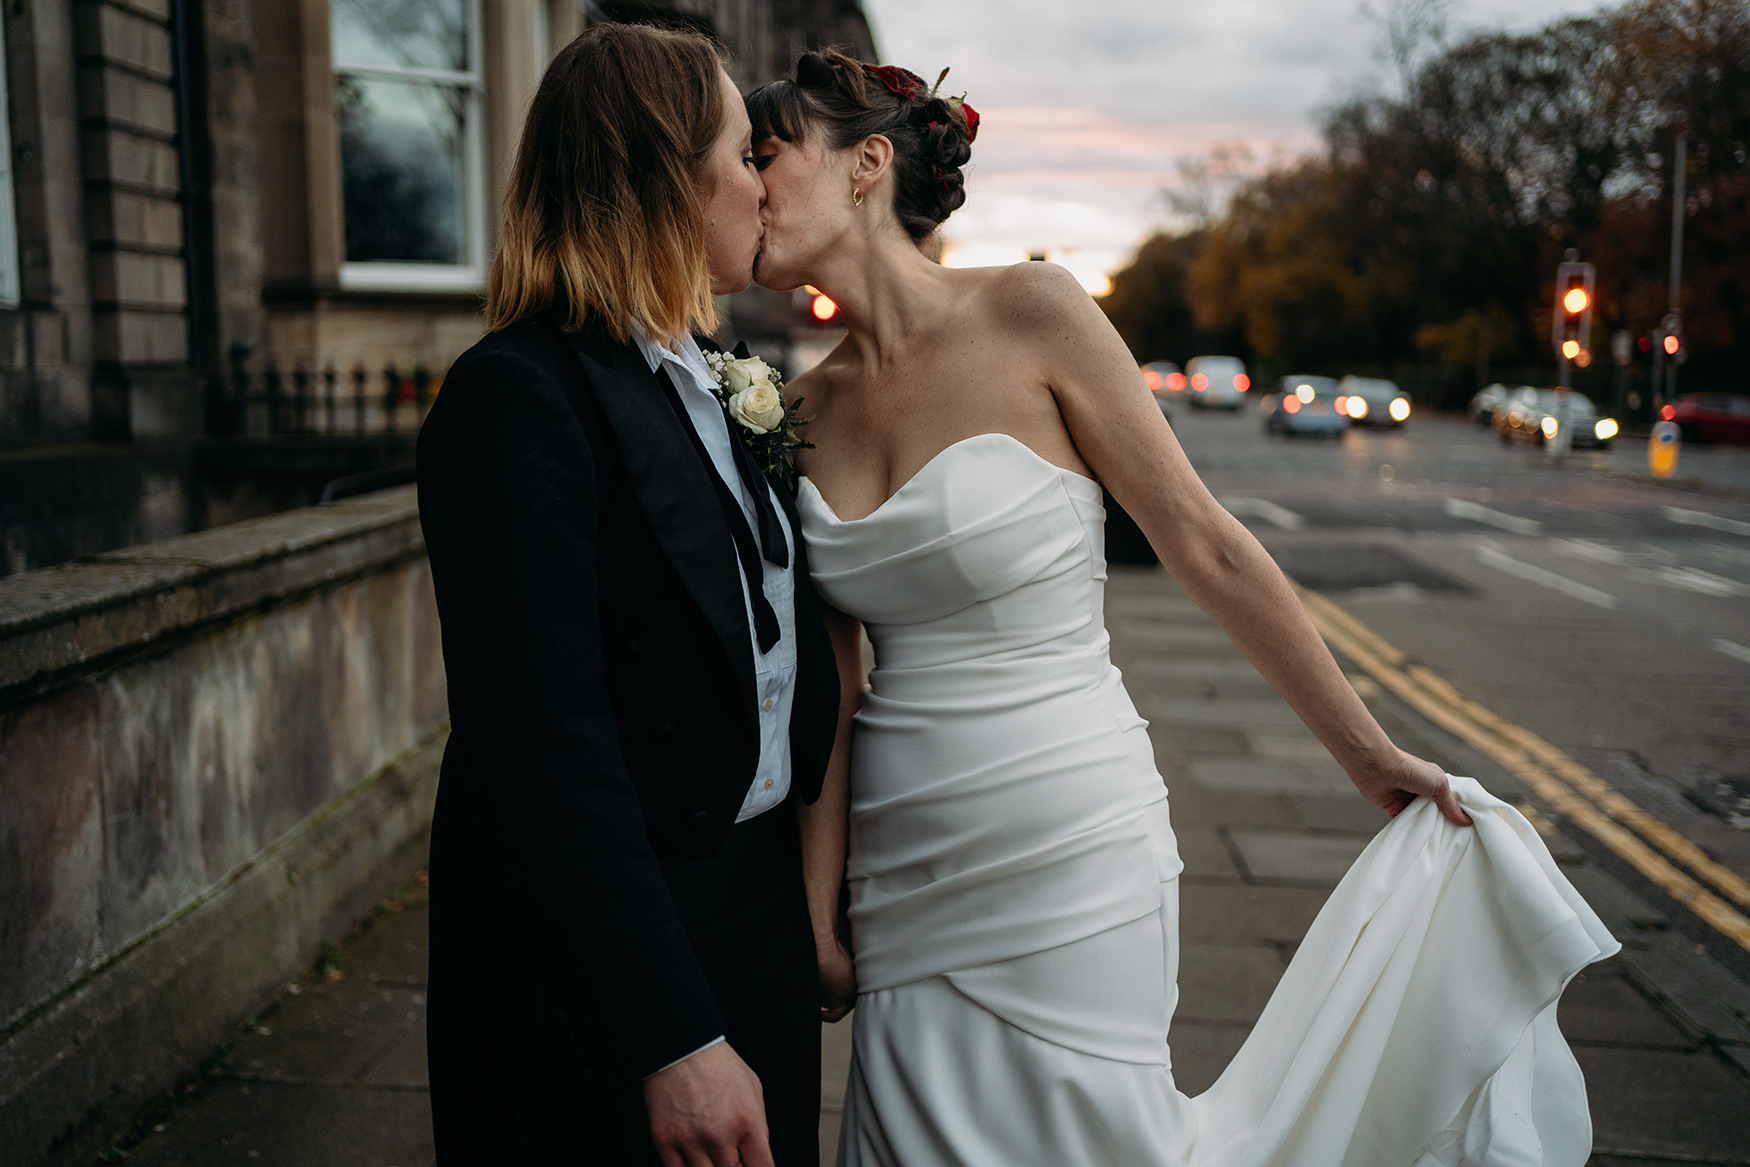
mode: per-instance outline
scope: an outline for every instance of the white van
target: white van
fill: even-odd
[[[1188,380],[1187,395],[1191,406],[1201,409],[1225,409],[1236,412],[1243,406],[1250,382],[1243,363],[1236,357],[1209,355],[1192,358],[1187,364],[1185,371]]]

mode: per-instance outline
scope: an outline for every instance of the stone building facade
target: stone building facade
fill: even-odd
[[[202,482],[212,445],[231,473],[278,458],[259,425],[222,408],[238,377],[267,369],[428,369],[432,381],[480,332],[479,312],[498,204],[528,99],[553,52],[592,20],[659,19],[711,30],[729,47],[731,74],[745,87],[779,75],[802,47],[836,42],[875,56],[859,0],[189,0],[36,0],[0,6],[7,144],[0,188],[0,575],[309,500],[287,492]]]

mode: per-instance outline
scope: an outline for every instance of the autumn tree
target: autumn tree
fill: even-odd
[[[1140,362],[1169,359],[1181,364],[1195,354],[1218,352],[1248,357],[1249,353],[1236,328],[1203,328],[1198,324],[1187,297],[1187,271],[1206,243],[1205,232],[1193,232],[1178,236],[1158,234],[1145,241],[1128,265],[1111,276],[1112,290],[1100,301],[1107,315]]]
[[[1456,404],[1493,362],[1517,362],[1526,377],[1548,377],[1547,335],[1555,265],[1569,247],[1598,265],[1597,346],[1612,328],[1646,333],[1666,308],[1672,145],[1681,131],[1688,141],[1684,314],[1694,358],[1684,374],[1693,383],[1744,375],[1750,344],[1750,8],[1740,0],[1641,0],[1614,12],[1560,21],[1532,34],[1485,32],[1416,59],[1402,96],[1351,100],[1325,112],[1321,155],[1271,169],[1239,186],[1222,214],[1189,242],[1152,239],[1111,309],[1126,337],[1144,338],[1150,320],[1190,321],[1206,335],[1237,331],[1261,362],[1337,372],[1365,367],[1404,370],[1426,395]],[[1605,376],[1602,360],[1585,377]]]

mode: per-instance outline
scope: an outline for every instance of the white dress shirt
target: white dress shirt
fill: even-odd
[[[736,577],[741,583],[755,670],[760,738],[759,762],[736,821],[745,822],[783,802],[792,782],[789,732],[797,666],[794,576],[791,567],[779,567],[761,558],[763,591],[776,617],[780,635],[770,652],[761,654],[755,632],[752,599],[738,560],[734,562]],[[654,373],[666,366],[688,415],[717,473],[741,507],[751,532],[759,531],[758,516],[734,462],[725,415],[715,391],[717,384],[695,340],[689,335],[676,341],[672,350],[635,333],[634,340]],[[768,484],[767,489],[789,550],[789,563],[795,564],[795,538],[782,506]]]
[[[735,821],[744,822],[781,804],[792,785],[789,728],[795,688],[796,662],[794,576],[790,567],[778,567],[761,558],[762,585],[781,634],[769,653],[759,652],[751,595],[738,559],[734,563],[736,577],[741,584],[750,644],[754,659],[761,750],[754,778]],[[757,541],[758,517],[736,466],[723,408],[716,394],[717,383],[692,336],[677,339],[673,350],[656,343],[634,329],[634,341],[654,374],[666,366],[687,414],[718,475],[736,499]],[[772,494],[771,501],[789,550],[789,563],[795,564],[795,537],[779,500]],[[726,1040],[720,1036],[655,1072],[660,1073]]]

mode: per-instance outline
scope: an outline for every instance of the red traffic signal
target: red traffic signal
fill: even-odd
[[[793,303],[806,323],[816,325],[833,325],[839,322],[840,311],[838,305],[829,297],[812,285],[807,285],[796,291]]]
[[[1590,328],[1594,297],[1593,292],[1595,273],[1593,265],[1571,259],[1559,265],[1556,280],[1556,296],[1552,324],[1552,346],[1562,359],[1584,364],[1588,359]]]
[[[1684,363],[1687,358],[1687,350],[1682,337],[1681,317],[1673,311],[1664,317],[1653,334],[1653,341],[1656,348],[1655,356],[1659,356],[1678,364]]]

